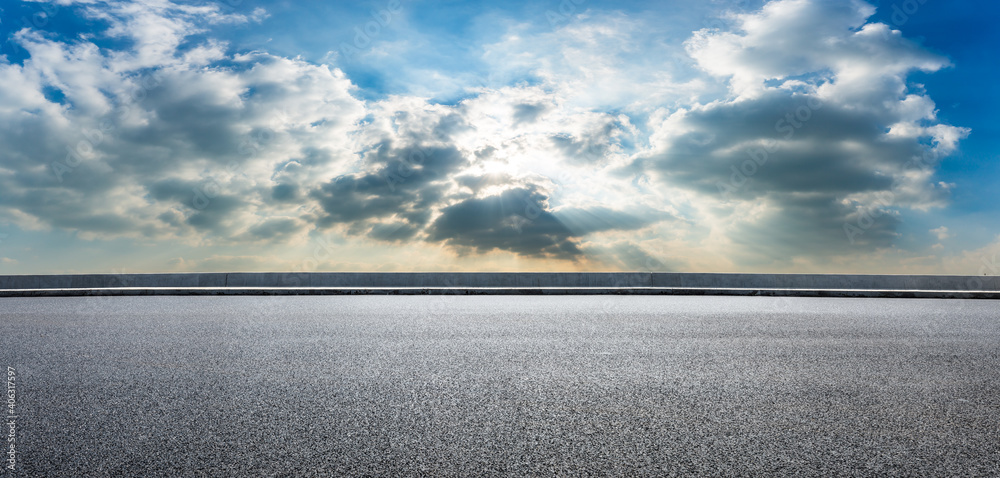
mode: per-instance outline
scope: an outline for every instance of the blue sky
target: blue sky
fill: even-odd
[[[5,3],[0,11],[0,143],[0,273],[317,270],[611,270],[996,274],[1000,240],[996,62],[998,6],[982,2],[818,0],[655,2],[572,0],[544,2],[374,1],[370,2],[146,1],[59,0]]]

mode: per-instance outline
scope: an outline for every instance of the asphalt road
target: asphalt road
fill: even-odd
[[[121,297],[0,299],[0,367],[13,367],[15,375],[16,470],[1,476],[242,476],[707,475],[1000,476],[1000,306],[996,301],[734,297],[502,296],[335,296],[331,297]]]

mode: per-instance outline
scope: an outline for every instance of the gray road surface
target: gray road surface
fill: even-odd
[[[15,369],[16,470],[0,476],[333,476],[351,475],[468,476],[707,475],[1000,476],[1000,307],[996,301],[737,297],[336,296],[332,297],[112,297],[0,299],[0,367]]]

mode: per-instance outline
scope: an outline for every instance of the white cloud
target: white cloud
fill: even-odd
[[[18,141],[7,157],[22,154],[20,162],[6,161],[0,181],[8,192],[0,207],[0,214],[30,229],[65,228],[88,240],[122,237],[183,241],[191,245],[303,243],[311,229],[335,228],[339,234],[388,244],[406,240],[429,240],[452,245],[456,250],[505,251],[532,256],[578,259],[583,235],[620,228],[635,229],[666,217],[651,201],[624,200],[616,191],[629,185],[627,178],[608,179],[607,171],[627,164],[626,144],[634,142],[637,131],[627,117],[566,106],[564,98],[540,87],[509,87],[487,91],[451,107],[415,97],[395,97],[367,104],[353,96],[356,88],[339,69],[253,51],[229,57],[224,43],[215,40],[181,51],[186,37],[219,20],[212,12],[155,1],[145,6],[116,4],[86,10],[112,23],[111,33],[135,38],[131,49],[104,53],[88,42],[64,43],[24,30],[18,38],[33,55],[24,67],[5,66],[4,73],[31,78],[34,106],[47,112],[34,132]],[[479,230],[456,227],[440,218],[476,207],[487,207],[520,200],[513,211],[500,212]],[[424,156],[416,174],[392,178],[401,157],[418,150]],[[160,33],[154,41],[131,24],[132,19]],[[64,101],[45,99],[44,89],[63,91]],[[138,69],[156,66],[152,79],[138,75]],[[27,148],[46,143],[44,154],[32,154]],[[616,206],[634,212],[620,218]],[[196,22],[196,15],[208,15],[208,22]],[[24,181],[26,170],[32,170],[33,181]],[[8,112],[16,117],[29,105]],[[485,239],[504,237],[488,245]]]
[[[855,101],[872,94],[883,94],[889,88],[897,90],[902,86],[898,78],[914,68],[932,72],[948,65],[947,60],[902,37],[899,31],[889,32],[887,25],[864,22],[876,11],[873,6],[860,0],[775,0],[766,4],[761,11],[736,15],[734,31],[700,30],[687,43],[687,49],[702,68],[716,76],[728,76],[734,93],[746,96],[757,95],[763,90],[765,79],[785,79],[801,75],[811,75],[819,77],[835,76],[838,80],[830,85],[829,95]],[[889,84],[879,85],[880,80]]]
[[[193,45],[192,34],[210,32],[213,25],[264,20],[267,14],[258,8],[248,16],[224,13],[215,5],[184,5],[158,0],[149,2],[76,2],[89,16],[109,22],[108,34],[132,41],[127,48],[108,52],[85,40],[61,41],[24,29],[15,38],[31,55],[22,65],[0,63],[0,85],[0,103],[0,139],[8,147],[0,153],[0,219],[27,229],[69,229],[82,239],[130,238],[222,247],[305,246],[316,233],[328,234],[345,251],[366,255],[386,269],[405,269],[424,258],[458,267],[535,268],[547,259],[574,260],[574,267],[673,270],[821,270],[867,256],[869,265],[906,255],[892,251],[903,210],[942,208],[953,185],[935,181],[935,167],[970,131],[939,122],[933,101],[906,74],[948,67],[948,61],[882,25],[867,22],[873,7],[860,1],[777,0],[755,13],[733,15],[733,30],[703,29],[685,42],[659,35],[649,20],[588,12],[544,32],[513,25],[505,37],[484,47],[483,57],[494,66],[493,79],[469,88],[470,96],[451,105],[410,94],[363,102],[356,85],[338,68],[260,52],[230,52],[227,43],[211,38]],[[284,267],[296,258],[265,260],[245,254],[186,255],[171,266],[181,270]],[[330,270],[364,266],[363,260],[324,264]],[[951,233],[944,227],[930,231],[943,241]],[[511,84],[509,80],[528,76],[540,81]],[[928,267],[918,256],[905,267]]]
[[[896,240],[901,210],[944,207],[951,185],[932,182],[938,160],[954,152],[958,141],[969,133],[968,129],[937,123],[934,102],[921,91],[907,91],[906,75],[913,70],[932,71],[948,66],[948,61],[879,24],[865,22],[875,9],[862,1],[775,0],[758,12],[734,15],[734,30],[701,29],[687,43],[687,49],[705,72],[728,79],[729,97],[653,116],[652,150],[637,154],[637,163],[650,169],[664,186],[692,190],[691,205],[714,236],[733,242],[729,252],[741,255],[740,263],[777,268],[803,258],[850,256],[891,246]]]

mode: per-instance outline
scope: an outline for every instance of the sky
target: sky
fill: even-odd
[[[0,18],[0,274],[222,271],[609,271],[999,274],[1000,265],[1000,175],[998,62],[1000,3],[965,0],[778,0],[634,1],[562,0],[486,2],[397,0],[357,2],[233,0],[147,1],[56,0],[3,2]]]

